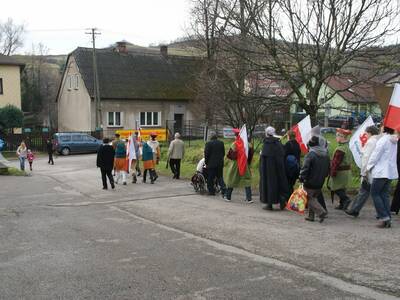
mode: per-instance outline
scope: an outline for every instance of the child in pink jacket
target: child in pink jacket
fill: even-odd
[[[35,158],[33,152],[29,149],[28,148],[27,155],[27,159],[29,163],[30,168],[31,172],[33,170],[32,167],[33,161]]]

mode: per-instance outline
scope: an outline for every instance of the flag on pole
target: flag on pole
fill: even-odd
[[[244,124],[239,132],[239,134],[236,138],[235,145],[236,143],[237,158],[237,162],[239,174],[241,176],[245,175],[247,166],[248,151],[249,147],[248,142],[246,125]]]
[[[311,137],[311,123],[310,116],[308,115],[304,118],[297,124],[292,127],[292,131],[294,132],[296,136],[296,140],[299,144],[302,152],[305,153],[308,153],[307,144]]]
[[[133,136],[132,134],[129,138],[127,145],[127,151],[128,169],[128,173],[130,168],[132,160],[137,160],[135,148],[135,141],[133,140]]]
[[[350,149],[353,155],[354,160],[358,167],[361,168],[362,149],[367,141],[368,137],[365,131],[368,126],[370,126],[374,125],[374,121],[370,115],[358,128],[351,138],[349,144]]]
[[[400,84],[395,84],[391,98],[389,104],[384,120],[384,126],[387,127],[397,130],[400,126]]]

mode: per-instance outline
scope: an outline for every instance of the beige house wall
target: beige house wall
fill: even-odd
[[[194,120],[194,114],[190,109],[189,101],[152,100],[101,100],[103,129],[107,131],[121,129],[137,129],[138,127],[147,128],[157,128],[161,127],[165,128],[167,120],[174,120],[174,113],[183,114],[183,121]],[[159,123],[159,126],[140,126],[140,112],[161,112]],[[121,112],[122,114],[121,126],[108,126],[108,112]],[[92,121],[94,118],[94,110],[92,113]]]
[[[21,94],[20,71],[20,66],[8,65],[0,65],[0,78],[2,78],[3,86],[3,94],[0,94],[0,108],[10,104],[15,106],[21,109]]]
[[[91,100],[88,92],[80,75],[75,59],[71,56],[67,63],[67,69],[62,80],[61,86],[58,99],[58,127],[60,132],[67,131],[92,131],[94,128],[91,123]]]

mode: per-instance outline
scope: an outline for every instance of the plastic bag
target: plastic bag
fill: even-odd
[[[287,203],[286,208],[289,210],[297,212],[301,214],[304,214],[305,209],[307,205],[307,193],[303,188],[301,185],[300,187],[295,190],[290,197]]]

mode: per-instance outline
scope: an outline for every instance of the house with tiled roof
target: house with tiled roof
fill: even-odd
[[[17,107],[21,109],[21,78],[20,74],[24,66],[25,65],[14,58],[10,56],[0,55],[0,108],[8,105],[12,105]]]
[[[344,76],[331,76],[325,81],[320,90],[319,97],[319,102],[320,108],[318,113],[321,116],[333,117],[338,116],[363,116],[368,115],[381,116],[381,110],[373,88],[379,83],[372,81],[365,81],[359,82],[350,77]],[[291,108],[291,113],[302,112],[302,110],[297,103],[295,94],[292,94],[293,104]],[[304,84],[300,89],[302,90],[305,96],[306,92]]]
[[[166,120],[174,120],[177,129],[186,121],[193,120],[199,117],[192,107],[191,101],[194,97],[194,89],[195,75],[202,62],[199,58],[194,57],[169,55],[167,46],[162,46],[159,52],[130,52],[124,43],[119,43],[117,48],[100,49],[96,50],[102,126],[103,131],[114,131],[119,129],[158,128],[165,128]],[[96,112],[93,65],[93,53],[91,48],[76,48],[68,57],[57,97],[58,109],[58,131],[94,131],[96,127]]]

